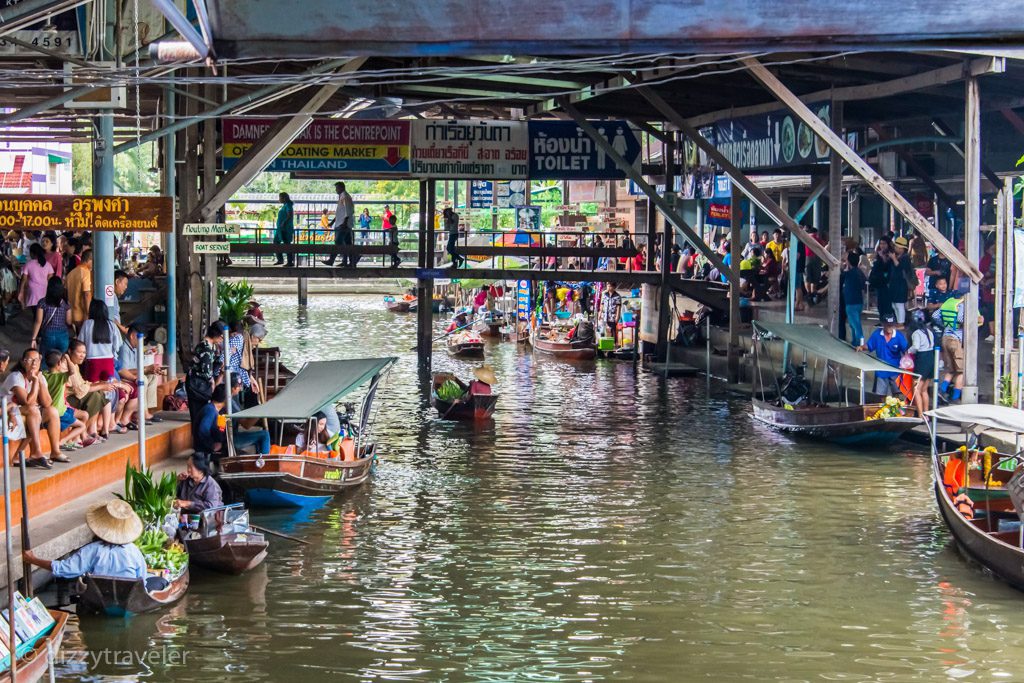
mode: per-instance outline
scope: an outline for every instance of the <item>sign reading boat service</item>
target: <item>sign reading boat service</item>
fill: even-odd
[[[197,242],[193,244],[195,254],[229,254],[231,249],[231,242]]]
[[[171,197],[137,196],[26,195],[17,197],[5,196],[0,198],[0,230],[110,231],[171,232],[173,224],[173,205]]]
[[[302,171],[322,171],[355,174],[409,174],[410,130],[408,121],[373,120],[317,119],[311,122],[299,137],[286,147],[265,170],[285,172]],[[228,119],[223,120],[223,165],[225,170],[230,170],[250,147],[264,136],[275,123],[274,119]]]

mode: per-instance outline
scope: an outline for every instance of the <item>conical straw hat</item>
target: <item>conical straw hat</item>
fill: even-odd
[[[102,503],[90,508],[86,514],[86,523],[96,536],[109,543],[117,545],[132,543],[141,535],[143,528],[143,523],[130,504],[123,500],[115,499],[106,503]]]
[[[474,375],[478,380],[487,384],[492,385],[496,383],[497,379],[491,367],[487,365],[483,365],[473,371]]]

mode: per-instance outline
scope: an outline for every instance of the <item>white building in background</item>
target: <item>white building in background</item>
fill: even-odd
[[[72,148],[70,143],[0,142],[0,194],[72,194]]]

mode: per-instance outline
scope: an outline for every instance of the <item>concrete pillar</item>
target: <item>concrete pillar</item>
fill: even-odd
[[[298,306],[306,306],[308,303],[308,277],[298,277]]]
[[[964,184],[965,210],[964,229],[965,255],[970,262],[976,265],[980,262],[981,248],[980,220],[981,206],[981,132],[979,83],[976,77],[968,77],[965,88],[965,116],[964,137],[965,159]],[[977,324],[978,312],[979,285],[972,282],[969,293],[964,302],[964,346],[965,362],[964,385],[962,399],[964,403],[976,403],[978,399],[978,347],[979,329]]]
[[[100,114],[98,118],[93,140],[94,161],[93,166],[93,195],[111,195],[115,193],[114,178],[113,131],[114,127],[112,114]],[[113,287],[114,263],[114,233],[107,231],[94,231],[93,236],[93,298],[104,301],[111,308],[114,303]]]
[[[417,283],[417,324],[418,368],[422,378],[428,378],[431,372],[432,358],[432,310],[433,278],[418,278]],[[422,267],[429,269],[434,268],[435,240],[435,232],[433,219],[436,200],[436,180],[429,180],[422,184],[425,196],[422,204],[426,218],[426,229],[420,235],[425,235]]]

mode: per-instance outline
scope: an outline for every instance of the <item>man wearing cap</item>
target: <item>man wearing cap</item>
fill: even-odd
[[[144,556],[134,542],[142,533],[143,527],[142,521],[126,501],[113,500],[93,507],[86,514],[87,526],[99,540],[93,541],[61,560],[43,560],[29,550],[22,551],[23,558],[26,562],[51,572],[57,578],[69,579],[89,574],[129,579],[147,579],[147,566]]]
[[[896,318],[891,314],[886,314],[882,320],[882,327],[875,330],[865,346],[860,347],[861,350],[867,350],[873,352],[878,360],[897,369],[903,354],[907,352],[909,345],[903,334],[896,329]],[[874,390],[876,394],[888,396],[901,394],[896,384],[896,379],[899,373],[881,371],[875,373],[875,381]]]

